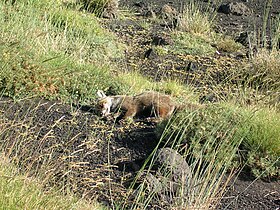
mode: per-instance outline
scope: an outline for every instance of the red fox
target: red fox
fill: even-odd
[[[171,96],[167,95],[157,92],[152,91],[148,92],[144,92],[138,95],[133,96],[121,95],[110,96],[106,96],[104,92],[98,89],[97,94],[98,98],[99,96],[99,100],[97,103],[97,109],[100,113],[102,117],[108,116],[110,113],[119,111],[120,110],[126,113],[124,115],[122,118],[125,119],[129,117],[133,118],[134,117],[155,117],[161,119],[166,119],[170,117],[175,111],[183,109],[187,105],[178,105],[172,101]]]

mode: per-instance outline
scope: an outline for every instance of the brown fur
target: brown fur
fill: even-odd
[[[107,96],[104,94],[98,102],[97,107],[98,110],[103,110],[105,106],[109,104],[108,100],[112,102],[109,112],[116,112],[120,110],[124,112],[123,120],[129,117],[133,118],[134,116],[139,117],[154,117],[162,119],[166,119],[170,117],[175,111],[179,111],[185,109],[195,109],[197,105],[179,105],[174,102],[169,95],[164,94],[152,91],[148,92],[145,92],[135,96],[118,95],[116,96]],[[103,113],[105,117],[108,113]]]
[[[176,107],[175,108],[175,103],[172,101],[170,96],[166,95],[156,92],[144,92],[144,93],[137,95],[132,98],[132,103],[127,103],[125,104],[128,109],[127,113],[125,114],[124,118],[129,117],[133,117],[136,115],[142,116],[141,115],[149,117],[153,116],[164,119],[170,117]]]

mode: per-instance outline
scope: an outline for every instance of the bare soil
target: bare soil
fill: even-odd
[[[280,208],[280,180],[269,181],[271,182],[258,179],[254,179],[253,177],[248,176],[248,174],[241,173],[239,176],[232,180],[232,183],[227,187],[227,191],[221,201],[221,203],[218,207],[218,209],[254,209],[258,210],[263,209],[272,210],[276,210]]]
[[[61,185],[85,197],[95,199],[107,205],[113,205],[112,201],[116,202],[122,200],[128,194],[126,189],[145,160],[155,147],[158,142],[154,130],[155,124],[148,122],[142,122],[115,124],[114,120],[109,120],[105,121],[96,116],[91,108],[86,106],[78,106],[74,107],[57,101],[50,101],[42,99],[37,99],[23,100],[15,103],[11,99],[5,98],[1,98],[0,102],[1,124],[3,131],[0,135],[1,143],[6,149],[7,154],[20,165],[23,171],[31,174],[38,173],[42,170],[47,177],[53,177],[46,183],[46,186]],[[9,154],[9,148],[21,141],[17,149],[13,152]]]
[[[47,171],[47,175],[53,177],[45,186],[63,184],[66,189],[70,189],[79,194],[89,198],[95,198],[99,201],[109,206],[123,200],[127,193],[127,188],[144,161],[154,149],[158,142],[158,137],[155,130],[156,125],[148,121],[140,121],[133,123],[116,124],[113,119],[105,121],[100,119],[94,112],[91,106],[84,106],[64,104],[58,101],[50,101],[43,99],[32,99],[15,102],[3,96],[0,100],[0,112],[3,117],[0,125],[9,127],[9,122],[13,121],[14,125],[0,134],[0,138],[8,149],[16,140],[29,139],[18,150],[21,154],[10,154],[11,158],[18,157],[15,161],[22,165],[22,169],[32,173],[42,170]],[[120,0],[122,10],[128,9],[135,12],[130,19],[104,20],[104,26],[116,33],[119,38],[129,46],[125,60],[119,61],[126,70],[132,70],[139,69],[140,73],[156,81],[168,78],[181,78],[185,83],[194,85],[202,89],[208,84],[202,84],[200,79],[210,66],[219,65],[215,80],[219,82],[223,72],[227,72],[234,66],[239,65],[241,60],[246,62],[247,57],[245,56],[223,54],[204,57],[194,56],[183,57],[176,54],[160,55],[151,53],[147,56],[147,51],[154,45],[153,41],[156,34],[164,34],[169,41],[171,29],[163,25],[154,23],[147,27],[143,27],[142,23],[147,17],[140,15],[147,5],[157,13],[163,4],[169,3],[180,11],[183,7],[181,0],[170,1],[166,0],[149,0],[145,1],[131,0]],[[227,191],[218,208],[223,209],[280,209],[280,180],[271,181],[255,180],[246,173],[242,173],[228,186]],[[217,18],[217,30],[221,30],[236,37],[239,32],[261,28],[265,0],[250,0],[247,2],[241,1],[254,11],[251,16],[237,16],[218,13]],[[274,0],[270,17],[278,15],[280,11],[280,3]],[[210,3],[211,7],[218,8],[214,3]],[[201,1],[205,6],[208,1]]]

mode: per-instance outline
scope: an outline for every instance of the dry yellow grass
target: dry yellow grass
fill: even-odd
[[[253,59],[252,61],[254,69],[256,72],[257,73],[262,73],[266,75],[266,77],[267,77],[276,81],[280,81],[280,52],[276,50],[270,51],[269,51],[266,49],[260,49],[259,51]]]

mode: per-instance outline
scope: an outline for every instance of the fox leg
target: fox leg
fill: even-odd
[[[169,107],[171,106],[160,106],[157,111],[158,113],[158,117],[162,119],[164,119],[169,118],[172,114],[174,110],[174,107],[173,106]]]
[[[123,119],[129,118],[129,117],[133,118],[136,114],[137,110],[136,112],[136,109],[129,109],[129,111],[128,109],[123,117]]]

